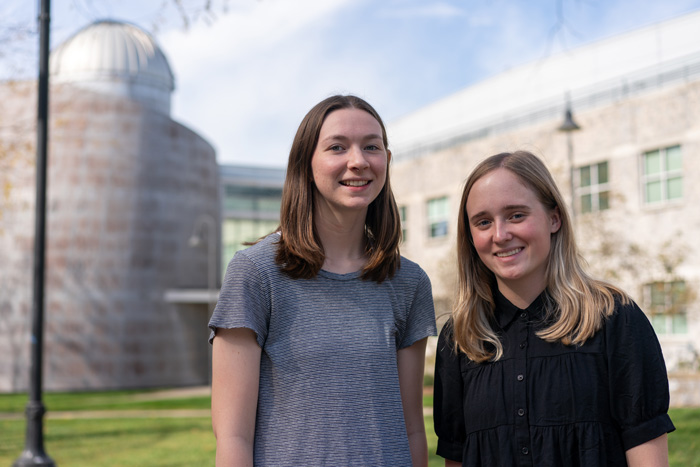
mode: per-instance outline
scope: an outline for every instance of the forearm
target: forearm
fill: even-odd
[[[626,451],[627,462],[630,467],[669,467],[668,454],[667,434],[664,435],[640,445]]]
[[[245,467],[253,467],[253,454],[252,443],[241,438],[233,438],[221,439],[217,437],[216,450],[216,467],[238,466]]]
[[[428,450],[425,430],[421,431],[417,431],[409,434],[408,438],[413,467],[427,467],[428,463]]]
[[[422,403],[425,350],[427,339],[423,339],[410,346],[398,351],[397,358],[399,381],[405,423],[413,465],[417,467],[427,467],[428,458],[426,437]]]

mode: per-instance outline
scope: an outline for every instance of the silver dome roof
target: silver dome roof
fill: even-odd
[[[52,82],[70,83],[82,87],[86,87],[98,92],[130,97],[169,112],[170,106],[170,95],[174,89],[174,77],[168,61],[152,36],[142,29],[132,24],[110,20],[106,20],[93,23],[79,31],[51,52],[50,71]]]

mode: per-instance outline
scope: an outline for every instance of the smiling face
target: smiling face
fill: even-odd
[[[468,195],[466,206],[466,216],[475,249],[484,265],[495,275],[500,292],[514,304],[522,308],[530,304],[546,287],[546,268],[550,251],[551,235],[559,230],[561,222],[558,210],[550,211],[541,203],[532,189],[527,186],[512,172],[503,168],[498,168],[486,174],[474,183]]]
[[[335,214],[346,211],[350,211],[366,213],[368,206],[379,195],[385,182],[390,155],[384,145],[382,128],[377,120],[366,111],[354,108],[344,108],[333,111],[327,115],[321,128],[317,144],[311,160],[311,168],[316,194],[316,208],[320,215]]]

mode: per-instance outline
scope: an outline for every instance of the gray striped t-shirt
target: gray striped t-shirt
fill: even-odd
[[[292,279],[280,271],[274,260],[278,235],[273,234],[257,244],[236,254],[228,266],[218,303],[209,324],[214,334],[217,328],[245,327],[253,330],[262,349],[261,368],[254,451],[255,466],[411,466],[411,461],[400,396],[396,358],[396,351],[436,333],[433,303],[429,278],[418,265],[404,258],[395,276],[379,284],[361,279],[358,273],[336,274],[321,270],[315,279]]]

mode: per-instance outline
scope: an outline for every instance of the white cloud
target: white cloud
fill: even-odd
[[[173,31],[162,35],[160,41],[167,54],[176,75],[177,85],[173,108],[175,118],[192,127],[214,143],[221,161],[283,165],[297,125],[309,107],[319,100],[335,92],[345,92],[373,86],[361,80],[362,74],[351,69],[338,72],[347,60],[342,52],[330,57],[326,48],[329,37],[337,33],[338,17],[349,2],[345,0],[324,1],[307,0],[294,3],[293,8],[288,2],[268,1],[232,11],[212,27],[195,27],[187,33]]]
[[[380,14],[386,17],[403,18],[412,17],[429,18],[427,17],[442,18],[449,18],[467,16],[467,12],[462,8],[450,4],[445,2],[437,2],[437,3],[406,6],[400,6],[396,5],[389,8],[383,8]]]

